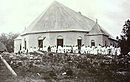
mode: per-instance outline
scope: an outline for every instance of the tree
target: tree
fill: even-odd
[[[20,34],[16,33],[7,33],[9,34],[5,33],[2,33],[0,36],[0,40],[6,47],[8,51],[9,52],[13,52],[14,48],[14,39]]]
[[[121,49],[121,54],[123,55],[127,55],[128,53],[129,51],[130,53],[130,20],[128,19],[123,26],[121,37],[121,40],[120,38],[119,42]]]

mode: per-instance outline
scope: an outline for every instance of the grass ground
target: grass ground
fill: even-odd
[[[129,63],[126,71],[126,66],[124,62],[120,62],[120,60],[119,59],[115,59],[115,57],[114,55],[111,59],[109,56],[97,55],[84,54],[82,55],[69,53],[65,54],[46,53],[42,55],[40,54],[40,61],[33,61],[28,62],[28,58],[26,58],[23,60],[22,60],[22,64],[17,63],[18,64],[12,65],[11,65],[18,75],[18,77],[10,79],[8,80],[11,80],[6,82],[130,82],[129,77],[130,79],[130,75],[129,73],[130,69],[130,65]],[[37,53],[33,53],[34,57],[36,55],[38,55]],[[27,63],[28,64],[23,64],[23,62],[25,63],[25,59]]]

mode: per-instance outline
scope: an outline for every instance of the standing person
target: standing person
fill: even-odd
[[[73,53],[73,46],[71,46],[71,52],[69,53]]]
[[[106,47],[102,46],[101,51],[102,51],[102,55],[105,55],[105,48]]]
[[[85,46],[85,53],[88,54],[88,48],[89,47]]]
[[[64,49],[60,46],[58,46],[58,53],[62,53],[62,49]]]
[[[117,55],[118,57],[121,53],[121,50],[119,46],[117,48]]]
[[[91,53],[91,49],[89,45],[87,48],[87,53],[90,54]]]
[[[26,51],[26,56],[28,53],[28,48]]]
[[[51,47],[49,45],[48,50],[48,52],[51,52]]]
[[[73,53],[76,53],[76,48],[77,50],[76,46],[73,45]]]
[[[108,50],[107,47],[109,46],[105,46],[105,55],[108,55]]]
[[[113,50],[112,52],[113,48],[112,43],[110,46],[110,55],[113,55]]]
[[[85,48],[84,43],[81,48],[81,54],[84,54],[85,52]]]
[[[75,49],[75,53],[78,53],[78,46],[76,44]]]
[[[64,53],[66,53],[66,46],[64,44],[63,49]]]
[[[97,55],[97,51],[98,53],[97,49],[98,51],[97,47],[94,47],[93,53],[95,54],[93,55]]]
[[[99,44],[97,48],[97,49],[98,52],[96,53],[101,54],[101,45]]]
[[[111,54],[111,50],[110,46],[107,46],[108,54],[109,56]]]
[[[45,46],[42,48],[44,49],[42,50],[47,52],[48,51],[46,46]]]
[[[51,52],[54,52],[54,46],[51,47]]]
[[[94,46],[91,46],[90,49],[90,54],[94,54]]]

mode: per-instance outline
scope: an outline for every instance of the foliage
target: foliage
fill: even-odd
[[[30,60],[27,60],[27,62],[30,61],[30,64],[28,64],[24,65],[25,61],[23,64],[23,66],[19,66],[16,68],[12,66],[16,71],[19,76],[23,76],[24,79],[26,77],[35,78],[47,80],[51,80],[49,81],[47,82],[53,82],[52,80],[54,80],[54,82],[126,82],[130,82],[129,80],[130,76],[130,70],[127,70],[127,71],[122,68],[126,62],[125,60],[118,59],[118,55],[116,60],[115,56],[112,56],[112,58],[110,58],[106,55],[97,55],[83,54],[85,55],[78,54],[80,55],[69,53],[63,54],[51,53],[51,56],[50,53],[44,53],[43,55],[39,54],[41,56],[41,60],[40,64],[37,64],[36,61],[32,62],[32,64]],[[128,63],[129,67],[128,65],[129,69],[130,69],[130,63]],[[34,58],[38,56],[34,55],[33,54]],[[21,61],[23,62],[22,59]],[[124,62],[119,62],[122,61]],[[31,67],[30,65],[31,63]],[[15,64],[14,66],[16,66]]]
[[[14,48],[14,39],[20,34],[16,33],[7,33],[9,34],[5,33],[2,33],[0,36],[0,40],[6,47],[8,51],[9,52],[13,52]]]
[[[123,26],[121,37],[121,39],[119,39],[119,43],[121,48],[121,51],[122,55],[127,55],[128,53],[129,51],[130,53],[130,20],[128,19]]]

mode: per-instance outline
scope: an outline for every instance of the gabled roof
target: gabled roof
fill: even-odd
[[[109,35],[106,31],[102,29],[102,28],[99,24],[95,23],[95,24],[90,31],[89,34],[90,35],[100,34]]]
[[[104,29],[96,22],[94,26],[92,28],[88,34],[89,35],[105,35],[112,39],[114,39],[114,37],[113,37]]]
[[[76,12],[69,8],[55,1],[55,2],[52,3],[46,11],[45,11],[28,26],[23,33],[23,34],[30,33],[42,32],[55,31],[86,31],[86,32],[90,31],[90,30],[93,26],[95,23],[95,22],[87,17],[86,17],[82,15],[78,12]]]

